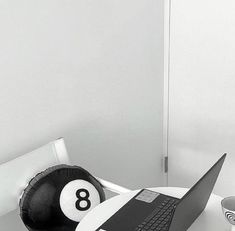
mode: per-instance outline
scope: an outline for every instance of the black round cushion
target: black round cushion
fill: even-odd
[[[35,231],[74,231],[79,222],[70,219],[65,215],[61,209],[60,202],[60,196],[63,189],[69,182],[80,179],[90,182],[95,188],[99,192],[100,202],[105,201],[105,195],[102,186],[99,181],[83,168],[76,166],[63,165],[59,165],[50,168],[38,174],[30,181],[23,194],[20,200],[20,215],[22,219],[28,230]]]

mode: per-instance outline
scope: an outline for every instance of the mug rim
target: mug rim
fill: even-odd
[[[228,200],[232,198],[235,199],[235,196],[230,196],[223,198],[221,201],[221,206],[226,209],[228,209],[224,207],[224,204],[225,200]],[[235,200],[234,199],[234,201],[235,201]]]

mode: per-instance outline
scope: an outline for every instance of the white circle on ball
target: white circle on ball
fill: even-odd
[[[60,197],[60,206],[62,211],[67,218],[76,222],[80,222],[85,215],[100,203],[100,198],[99,194],[97,190],[90,182],[83,180],[78,179],[80,180],[76,180],[72,181],[65,185],[61,192]]]
[[[80,195],[81,197],[85,197],[86,195],[86,193],[85,192],[81,192]]]

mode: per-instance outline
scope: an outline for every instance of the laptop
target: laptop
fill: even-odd
[[[119,210],[97,229],[95,231],[183,231],[187,230],[202,212],[206,206],[219,174],[227,154],[224,154],[209,170],[181,199],[158,193],[147,189],[143,189],[139,192]]]

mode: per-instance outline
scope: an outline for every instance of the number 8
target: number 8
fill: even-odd
[[[79,189],[78,191],[77,189],[76,195],[78,199],[75,204],[76,208],[81,211],[85,211],[89,209],[91,206],[91,201],[89,199],[89,195],[90,197],[89,191],[85,189]],[[81,207],[80,204],[82,201],[86,201],[87,203],[88,204],[84,207]],[[84,192],[85,194],[85,196],[82,196],[81,193]]]

